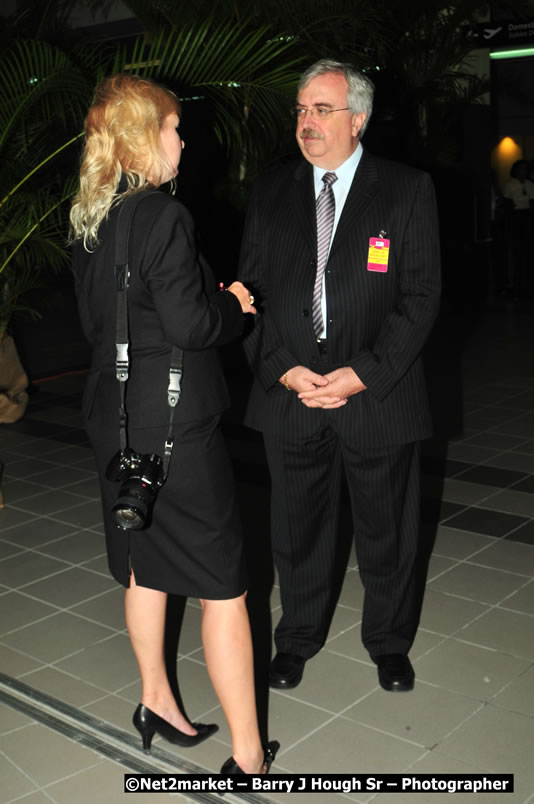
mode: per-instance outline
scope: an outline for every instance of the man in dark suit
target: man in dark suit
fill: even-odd
[[[419,539],[420,442],[431,434],[431,426],[420,355],[438,312],[440,285],[439,252],[435,197],[428,174],[372,156],[359,143],[372,111],[373,85],[349,65],[322,59],[304,73],[298,86],[296,137],[305,160],[279,168],[258,180],[251,198],[242,247],[241,280],[252,289],[263,310],[244,344],[255,378],[246,418],[247,425],[262,430],[272,479],[272,546],[279,577],[283,614],[275,632],[277,653],[270,667],[270,686],[288,689],[300,683],[305,663],[325,642],[334,606],[333,587],[342,469],[346,475],[352,512],[357,561],[365,592],[361,639],[378,668],[379,683],[388,691],[412,690],[415,676],[408,655],[417,630],[421,604],[416,574]]]

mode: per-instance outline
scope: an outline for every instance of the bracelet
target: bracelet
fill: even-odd
[[[291,390],[288,384],[288,373],[286,372],[283,376],[282,380],[286,390],[290,391]]]

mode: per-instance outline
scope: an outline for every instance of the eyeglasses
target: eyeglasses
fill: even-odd
[[[349,107],[344,107],[336,109],[332,109],[328,107],[319,105],[310,108],[299,106],[295,107],[291,110],[292,116],[296,119],[304,119],[307,113],[313,118],[320,119],[324,119],[331,113],[339,111],[350,110]]]

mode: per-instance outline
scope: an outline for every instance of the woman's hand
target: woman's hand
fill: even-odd
[[[256,308],[253,306],[254,298],[246,287],[240,281],[234,281],[227,289],[228,291],[233,293],[238,299],[241,305],[243,313],[249,313],[256,314]]]

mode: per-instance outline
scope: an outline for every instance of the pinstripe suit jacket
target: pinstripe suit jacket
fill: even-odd
[[[311,306],[316,267],[316,224],[312,166],[303,159],[260,177],[253,190],[246,222],[241,255],[240,278],[253,291],[262,311],[243,345],[255,377],[245,421],[249,426],[276,434],[307,435],[324,419],[325,411],[307,408],[278,381],[291,366],[303,365],[322,374],[342,366],[351,366],[368,389],[351,397],[343,408],[328,411],[337,431],[370,448],[424,439],[430,435],[431,425],[420,353],[439,311],[440,267],[436,205],[432,181],[426,173],[373,156],[364,151],[343,209],[331,247],[325,278],[328,310],[328,363],[320,360],[312,325]],[[369,241],[383,230],[390,241],[388,272],[373,272],[367,269]]]

